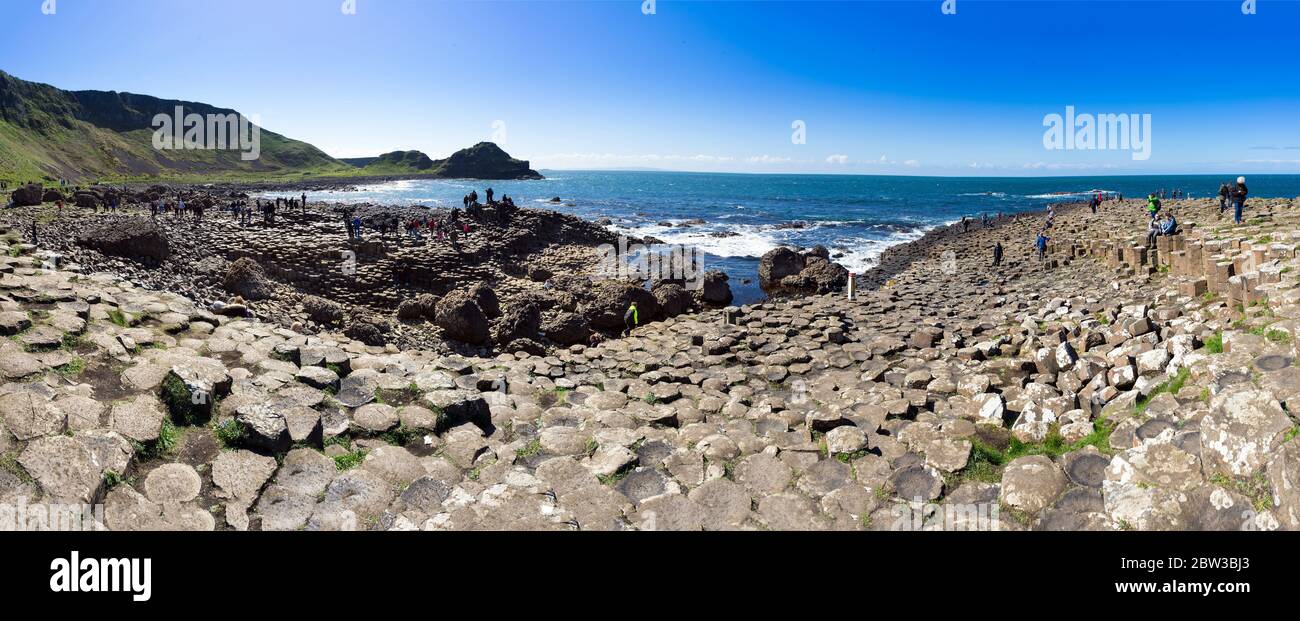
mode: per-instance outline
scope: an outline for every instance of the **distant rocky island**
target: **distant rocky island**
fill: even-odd
[[[436,160],[417,150],[389,152],[376,157],[342,159],[341,161],[359,169],[364,175],[416,175],[443,178],[459,178],[493,180],[532,180],[543,179],[542,175],[529,167],[529,162],[513,158],[493,142],[481,142],[473,146],[457,151],[447,158]]]

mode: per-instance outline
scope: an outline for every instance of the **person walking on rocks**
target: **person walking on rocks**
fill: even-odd
[[[1046,230],[1042,230],[1037,236],[1035,244],[1040,263],[1044,261],[1047,243],[1050,239],[1046,234]]]
[[[626,336],[628,334],[639,325],[639,313],[635,302],[632,302],[624,315],[624,320],[626,328],[622,335]]]
[[[1243,220],[1243,211],[1248,193],[1245,176],[1237,177],[1236,185],[1231,189],[1231,196],[1234,212],[1234,220],[1236,224],[1241,224]]]
[[[1002,261],[1003,255],[1003,248],[999,240],[993,247],[993,267],[999,267]]]
[[[302,212],[305,216],[307,212],[307,196],[304,192],[301,196],[301,202]]]
[[[1230,190],[1228,185],[1225,181],[1219,188],[1218,195],[1220,202],[1219,210],[1221,215],[1225,212],[1230,194]]]
[[[492,187],[487,188],[485,193],[486,195],[486,201],[488,205],[493,204],[493,196],[494,192]]]

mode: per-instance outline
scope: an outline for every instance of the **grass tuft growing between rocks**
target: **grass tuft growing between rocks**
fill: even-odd
[[[214,423],[212,427],[215,437],[222,446],[227,449],[232,449],[237,448],[242,445],[246,437],[247,432],[245,426],[236,419],[232,419],[221,423]]]
[[[1290,343],[1292,339],[1290,334],[1282,330],[1274,329],[1269,329],[1265,326],[1261,326],[1250,329],[1248,333],[1262,337],[1274,344],[1285,345]]]
[[[336,468],[340,471],[344,471],[349,470],[359,465],[365,457],[365,451],[361,449],[357,449],[348,453],[334,457]]]
[[[1162,383],[1152,390],[1150,394],[1137,400],[1135,404],[1135,413],[1139,415],[1143,414],[1151,401],[1161,394],[1166,393],[1177,395],[1181,390],[1190,377],[1190,371],[1185,368],[1181,368],[1172,380]]]
[[[162,385],[162,401],[167,408],[173,420],[180,425],[189,426],[205,424],[210,416],[211,409],[217,407],[215,403],[210,404],[206,403],[206,398],[200,403],[194,403],[194,397],[184,381],[174,374],[169,373],[164,379]],[[214,399],[216,396],[207,396]]]
[[[378,437],[386,443],[397,446],[405,446],[423,437],[424,433],[416,429],[409,428],[404,425],[399,425],[398,427],[389,431],[382,433]]]
[[[1233,477],[1220,473],[1211,476],[1209,482],[1224,488],[1235,491],[1247,497],[1251,502],[1254,509],[1261,512],[1269,510],[1273,508],[1271,488],[1267,477],[1262,471],[1250,477]]]
[[[542,451],[541,447],[540,440],[535,438],[526,445],[516,450],[515,454],[517,459],[525,459],[537,455]]]
[[[119,485],[123,482],[122,476],[118,473],[110,469],[104,471],[103,478],[105,489],[110,490]]]
[[[16,451],[0,454],[0,469],[13,475],[23,482],[30,485],[36,485],[36,480],[21,465],[18,461],[18,452]]]
[[[1287,431],[1284,437],[1283,443],[1288,442],[1300,435],[1300,425],[1294,425],[1291,429]]]
[[[128,320],[125,314],[120,309],[112,309],[107,312],[109,321],[120,327],[128,327]]]
[[[86,368],[86,362],[82,357],[76,356],[68,363],[55,368],[54,371],[61,376],[68,378],[76,377],[82,374]]]
[[[835,458],[842,462],[847,464],[864,457],[871,452],[867,449],[861,449],[851,453],[836,453]]]
[[[142,461],[149,461],[168,456],[173,453],[179,443],[180,433],[170,419],[164,418],[159,431],[159,437],[152,441],[143,443],[132,441],[133,447],[138,458]]]
[[[1224,352],[1223,341],[1223,333],[1220,331],[1205,340],[1204,346],[1207,351],[1212,354],[1220,354]]]
[[[969,480],[987,483],[1000,483],[1005,465],[1021,457],[1040,455],[1055,459],[1065,454],[1090,446],[1107,455],[1114,453],[1109,443],[1109,437],[1113,430],[1113,425],[1107,421],[1097,420],[1092,433],[1074,442],[1066,442],[1055,426],[1041,443],[1025,443],[1013,437],[1006,449],[1001,449],[976,439],[972,441],[972,450],[965,468],[948,476],[946,483],[951,489]]]

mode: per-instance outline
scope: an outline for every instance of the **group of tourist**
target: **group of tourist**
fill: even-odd
[[[1234,213],[1234,223],[1241,224],[1243,220],[1243,212],[1248,193],[1245,176],[1239,176],[1234,184],[1230,184],[1226,182],[1221,184],[1218,194],[1220,201],[1220,214],[1223,214],[1229,204],[1232,205]]]
[[[987,212],[982,212],[980,218],[981,228],[989,228],[995,222],[999,222],[1005,217],[1004,213],[1000,212],[992,219]],[[968,233],[974,221],[972,217],[968,216],[963,216],[960,222],[962,227],[963,233]]]

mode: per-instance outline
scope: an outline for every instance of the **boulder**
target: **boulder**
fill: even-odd
[[[785,247],[778,247],[764,254],[760,259],[758,273],[761,287],[767,289],[780,283],[785,277],[799,274],[804,266],[803,258],[795,250]]]
[[[341,322],[345,317],[346,309],[339,303],[314,295],[304,295],[301,301],[302,307],[312,321],[322,324],[333,324]]]
[[[361,343],[372,346],[383,346],[386,342],[385,334],[389,331],[387,324],[378,318],[364,315],[354,317],[344,330],[344,335]]]
[[[474,301],[489,319],[494,319],[502,315],[499,300],[494,290],[483,283],[478,283],[469,287],[467,293]]]
[[[471,344],[480,345],[488,342],[490,338],[490,327],[487,313],[480,307],[473,294],[475,289],[459,289],[451,292],[438,303],[435,322],[448,338]]]
[[[818,246],[803,252],[784,247],[773,249],[761,257],[758,272],[761,286],[765,291],[774,292],[787,291],[809,293],[827,293],[841,288],[847,284],[848,272],[844,267],[831,261],[828,249]]]
[[[720,270],[707,270],[703,275],[703,285],[696,293],[700,301],[707,304],[719,306],[729,305],[734,298],[728,282],[729,276]]]
[[[34,184],[28,184],[17,188],[10,194],[15,207],[34,206],[38,206],[42,203],[43,193],[41,186]]]
[[[150,221],[142,218],[105,223],[89,227],[75,239],[78,246],[98,251],[103,254],[135,260],[151,264],[159,263],[169,258],[171,252],[169,243],[163,231]]]
[[[582,312],[592,327],[605,330],[621,330],[625,328],[623,316],[633,302],[637,305],[640,323],[645,324],[657,319],[661,312],[660,304],[653,294],[642,287],[628,282],[609,280],[603,280],[596,283],[591,289],[590,299],[585,303]]]
[[[431,294],[422,294],[412,298],[404,300],[397,307],[396,315],[399,320],[409,321],[427,320],[431,321],[435,320],[438,298]]]
[[[223,279],[222,285],[225,290],[251,301],[265,299],[273,295],[273,286],[260,264],[248,257],[244,257],[235,261],[227,271]]]
[[[526,300],[519,303],[511,305],[497,322],[493,330],[493,340],[499,344],[507,344],[519,339],[540,340],[541,318],[541,311],[537,303],[531,300]]]
[[[547,338],[560,345],[569,345],[577,343],[584,343],[589,339],[591,332],[585,318],[575,313],[567,312],[559,312],[546,319],[540,327]]]
[[[675,283],[659,282],[653,287],[653,294],[662,309],[663,314],[667,317],[675,317],[688,311],[692,304],[692,297],[683,286]]]

